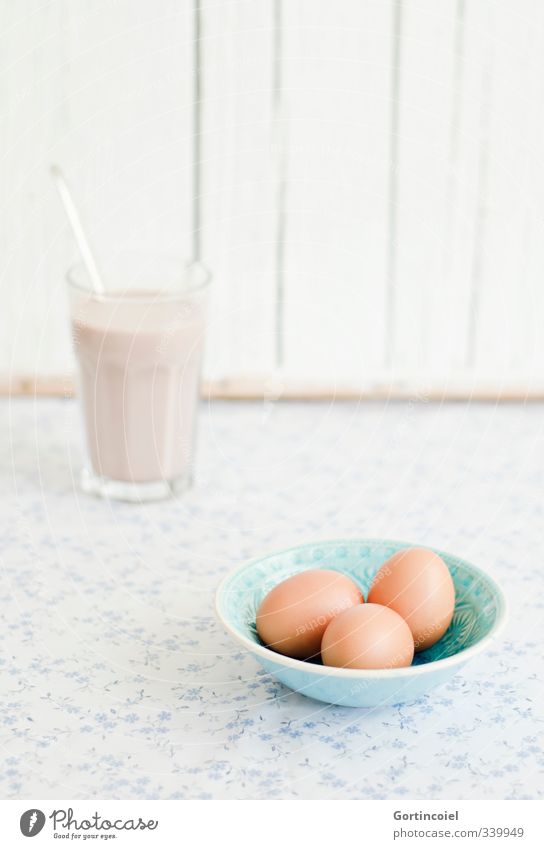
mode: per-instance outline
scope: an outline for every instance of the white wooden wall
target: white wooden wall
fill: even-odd
[[[63,278],[75,252],[46,169],[53,160],[66,170],[99,254],[135,244],[202,257],[214,273],[207,373],[213,380],[257,382],[274,395],[276,385],[367,387],[383,383],[474,388],[484,384],[544,387],[544,3],[531,0],[167,0],[0,0],[0,372],[5,376],[62,376],[72,369]]]

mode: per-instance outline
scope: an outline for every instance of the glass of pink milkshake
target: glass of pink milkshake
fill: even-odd
[[[68,279],[73,340],[78,365],[79,389],[82,404],[89,463],[82,471],[81,484],[84,491],[105,497],[133,501],[161,499],[185,490],[191,485],[194,466],[196,426],[209,273],[198,263],[184,264],[177,259],[143,254],[125,254],[117,258],[105,275],[112,288],[104,294],[93,291],[85,268],[81,264],[69,270]]]

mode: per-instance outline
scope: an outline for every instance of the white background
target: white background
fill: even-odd
[[[372,845],[378,849],[389,849],[394,846],[448,846],[461,845],[467,849],[484,845],[513,845],[530,849],[538,844],[538,808],[536,803],[517,801],[431,802],[418,800],[327,803],[299,800],[297,804],[288,806],[266,801],[257,801],[244,808],[242,818],[240,807],[236,802],[216,802],[220,807],[220,816],[208,817],[202,802],[136,801],[99,802],[95,800],[59,801],[38,800],[35,804],[46,815],[46,823],[39,837],[40,845],[60,845],[55,837],[50,818],[51,812],[73,809],[73,817],[79,822],[97,812],[103,820],[158,819],[156,831],[117,832],[115,845],[111,839],[106,845],[179,847],[180,842],[216,844],[245,848],[254,846],[256,837],[262,849],[273,849],[288,836],[294,842],[300,842],[317,847],[328,847],[343,838],[347,841],[360,832],[362,841],[372,836]],[[444,839],[414,837],[394,838],[393,831],[469,830],[492,826],[524,829],[524,837],[488,839]],[[33,806],[30,802],[2,802],[0,806],[5,834],[10,846],[29,845],[19,829],[19,816]],[[432,813],[441,814],[457,812],[458,821],[399,821],[394,818],[395,811],[403,814]],[[105,845],[103,840],[80,840],[81,845]],[[67,833],[59,828],[56,836]],[[278,827],[270,828],[270,822],[276,822]]]
[[[216,0],[200,3],[187,0],[0,0],[0,40],[0,376],[58,378],[72,368],[62,277],[76,254],[46,169],[53,160],[63,166],[79,199],[98,254],[104,258],[120,248],[135,245],[202,257],[215,273],[207,373],[213,379],[266,381],[279,373],[287,381],[363,387],[385,380],[475,388],[492,383],[523,389],[544,386],[544,262],[543,199],[544,7],[536,0],[399,0],[340,0]]]

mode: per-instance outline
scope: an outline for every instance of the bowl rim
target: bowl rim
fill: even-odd
[[[391,679],[422,675],[456,666],[467,661],[472,657],[482,652],[503,630],[508,620],[509,606],[504,592],[496,580],[481,568],[464,559],[429,545],[422,546],[412,542],[382,538],[354,538],[335,538],[303,543],[270,552],[245,561],[232,569],[224,576],[217,588],[215,596],[215,610],[217,617],[227,632],[252,653],[283,666],[302,672],[311,673],[326,677],[366,680],[379,679]],[[356,544],[365,545],[379,544],[404,547],[426,547],[442,557],[450,558],[464,565],[478,577],[490,584],[498,602],[498,615],[488,634],[471,646],[445,658],[414,666],[389,669],[351,669],[313,664],[281,654],[254,642],[234,628],[223,613],[221,606],[228,583],[236,576],[255,564],[274,556],[278,556],[306,548],[330,545]]]

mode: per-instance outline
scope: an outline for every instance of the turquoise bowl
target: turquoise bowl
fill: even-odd
[[[260,664],[269,673],[292,690],[319,701],[343,706],[368,707],[397,704],[418,698],[429,690],[453,677],[467,661],[487,648],[505,624],[507,614],[504,594],[495,581],[479,568],[461,559],[434,548],[447,564],[455,584],[456,602],[452,623],[443,638],[429,649],[416,655],[412,666],[398,669],[358,670],[328,667],[316,662],[307,662],[280,655],[261,643],[255,628],[256,611],[262,599],[276,584],[295,573],[310,569],[334,569],[351,577],[366,595],[374,575],[383,562],[400,549],[410,547],[413,543],[379,539],[346,539],[300,545],[253,560],[238,567],[223,580],[218,589],[216,599],[216,613],[226,629]]]

